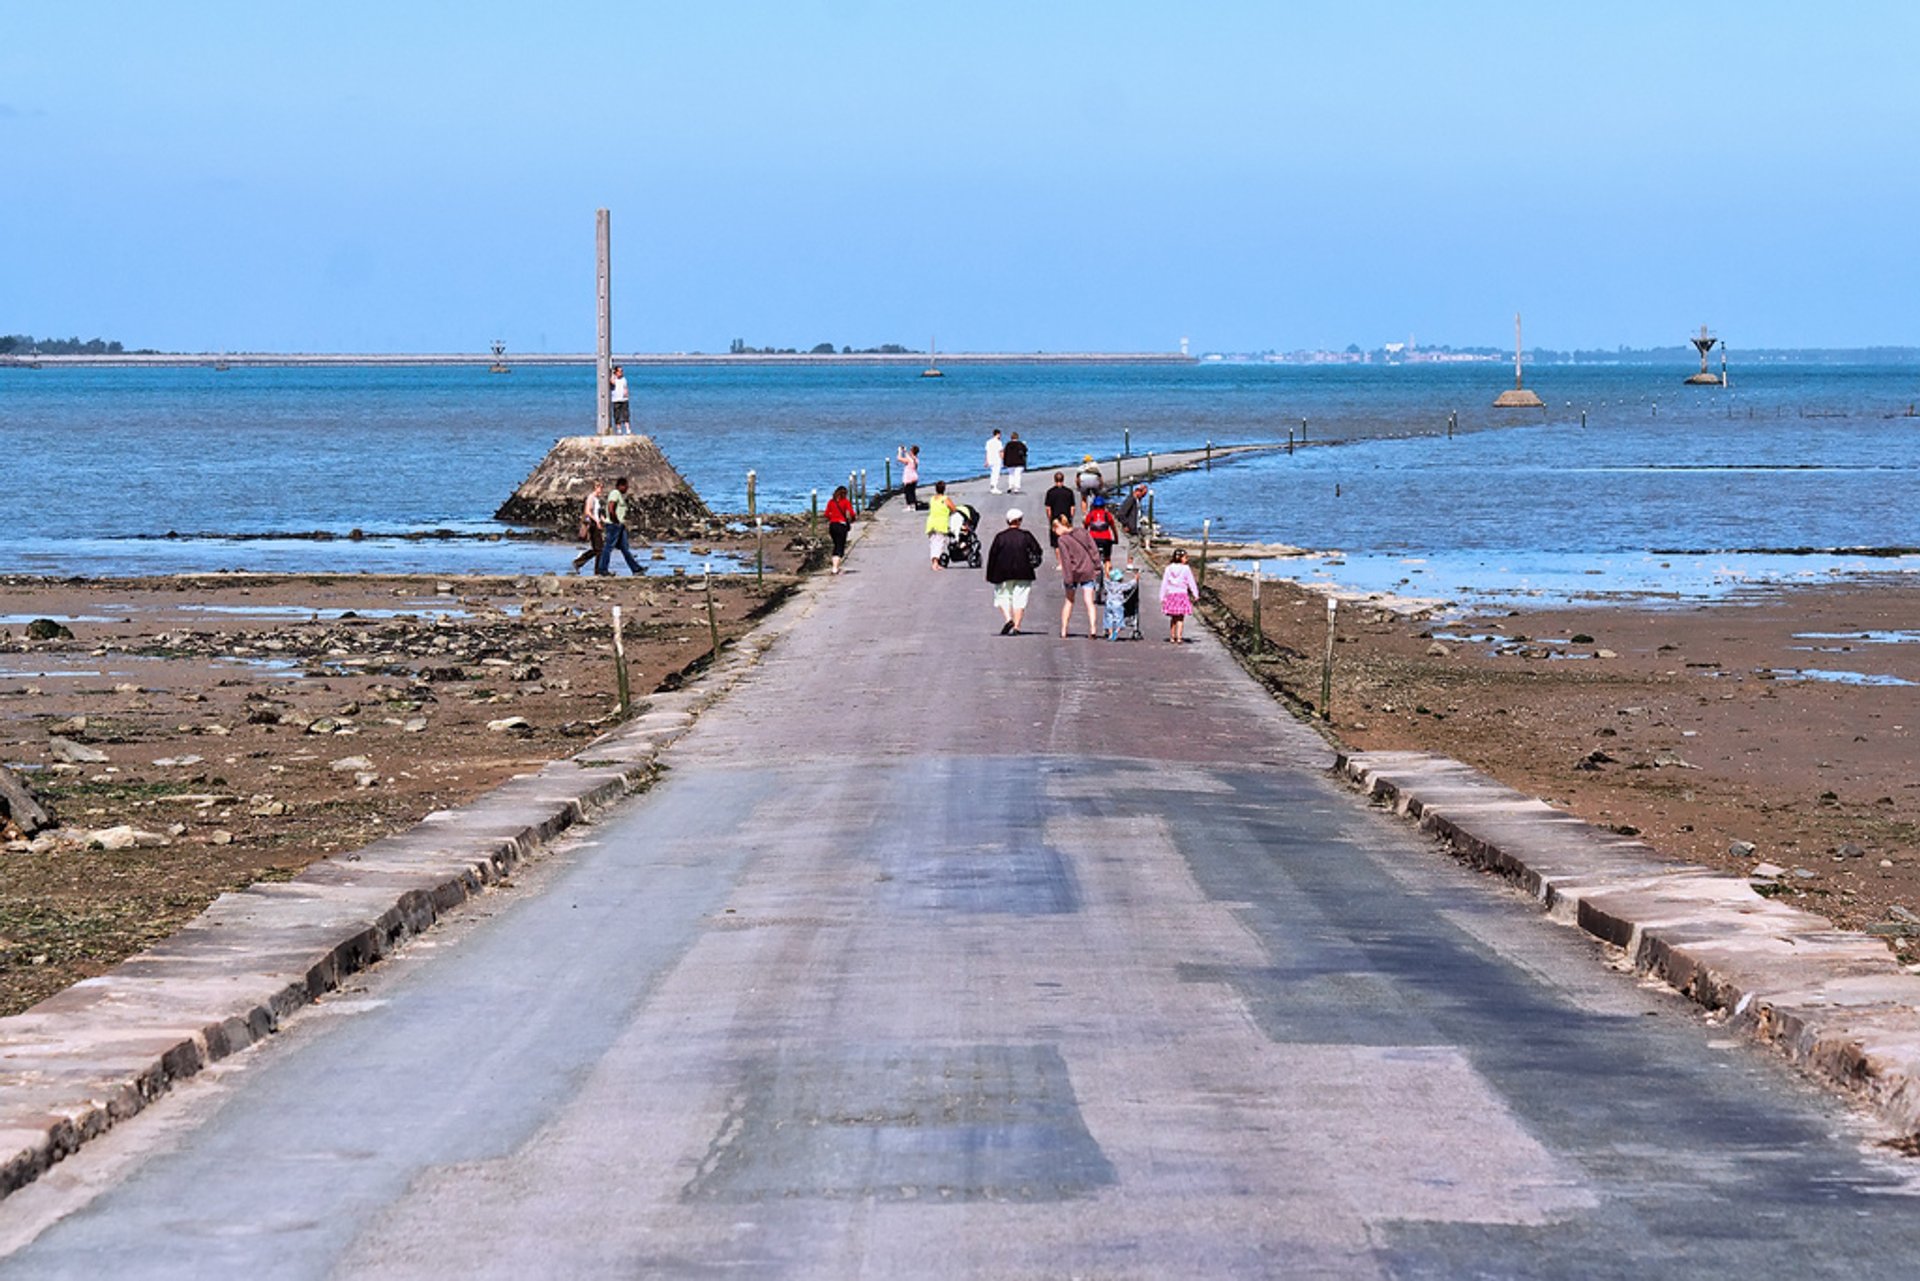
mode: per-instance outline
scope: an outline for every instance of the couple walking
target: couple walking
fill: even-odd
[[[1028,460],[1028,447],[1016,430],[1009,439],[1003,443],[1000,429],[993,429],[985,444],[985,459],[990,481],[990,494],[1001,494],[1001,482],[1003,469],[1007,480],[1007,494],[1021,493],[1021,483]]]
[[[588,561],[593,561],[595,576],[609,575],[611,555],[617,550],[624,558],[631,574],[643,574],[645,570],[632,554],[628,537],[628,526],[630,518],[629,479],[623,476],[615,481],[612,493],[607,492],[605,481],[596,480],[584,503],[579,535],[590,543],[588,548],[573,559],[573,572],[579,573]]]

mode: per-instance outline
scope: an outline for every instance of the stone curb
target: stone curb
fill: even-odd
[[[430,814],[412,829],[314,863],[286,883],[263,883],[225,894],[165,941],[0,1023],[0,1200],[36,1178],[79,1146],[136,1113],[180,1080],[274,1032],[288,1014],[318,998],[505,876],[558,835],[644,787],[661,752],[690,729],[700,712],[732,690],[818,597],[828,579],[809,578],[780,608],[727,648],[716,663],[684,689],[645,698],[642,713],[578,753],[508,781],[462,808]]]
[[[1623,949],[1638,969],[1665,981],[1705,1007],[1729,1011],[1729,1023],[1780,1049],[1808,1071],[1862,1099],[1905,1134],[1920,1132],[1920,978],[1906,972],[1878,940],[1839,929],[1824,917],[1762,897],[1743,879],[1664,858],[1644,843],[1609,833],[1513,790],[1454,760],[1417,752],[1341,753],[1333,768],[1357,787],[1444,841],[1465,861],[1500,873],[1527,889],[1552,915]]]

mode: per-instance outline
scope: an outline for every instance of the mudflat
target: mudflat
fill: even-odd
[[[221,893],[262,880],[288,879],[313,860],[355,848],[479,795],[515,775],[574,752],[618,719],[610,609],[622,606],[631,688],[636,699],[700,667],[712,653],[705,584],[700,577],[538,577],[534,578],[222,575],[88,581],[0,580],[0,755],[52,809],[58,827],[30,838],[0,818],[0,1014],[12,1013],[167,936]],[[804,547],[770,545],[764,586],[751,575],[713,578],[714,615],[723,645],[777,601],[803,568]],[[60,621],[72,636],[28,640],[26,623],[39,617]]]
[[[1889,579],[1761,591],[1725,603],[1490,611],[1439,621],[1428,612],[1400,613],[1372,602],[1343,602],[1337,615],[1329,736],[1358,750],[1417,749],[1449,755],[1592,822],[1634,835],[1676,858],[1759,877],[1761,891],[1886,938],[1904,962],[1920,961],[1920,687],[1920,585]],[[1264,655],[1244,660],[1284,697],[1318,714],[1326,627],[1324,596],[1271,580],[1263,585]],[[1251,645],[1251,582],[1215,571],[1206,582],[1214,618],[1245,652]]]

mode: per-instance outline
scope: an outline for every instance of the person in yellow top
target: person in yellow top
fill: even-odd
[[[946,495],[946,482],[940,481],[935,483],[935,492],[929,504],[925,528],[928,535],[930,560],[933,569],[938,570],[944,568],[940,561],[947,550],[952,517],[958,506]]]

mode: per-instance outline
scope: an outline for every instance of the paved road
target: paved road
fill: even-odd
[[[1920,1209],[1907,1163],[1867,1148],[1867,1125],[1666,995],[1608,968],[1597,948],[1494,883],[1469,875],[1326,779],[1326,748],[1261,696],[1207,637],[1187,647],[1002,636],[978,575],[927,570],[915,520],[883,517],[803,625],[676,749],[663,784],[498,897],[71,1159],[0,1207],[0,1277],[595,1277],[668,1276],[1912,1277],[1920,1257]]]

